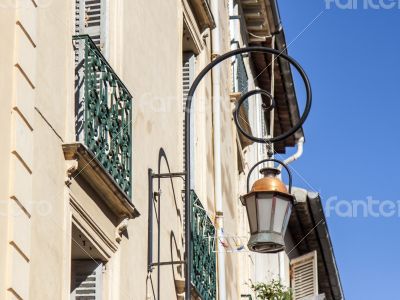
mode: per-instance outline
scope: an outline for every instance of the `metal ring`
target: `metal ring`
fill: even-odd
[[[258,52],[276,55],[276,56],[286,60],[298,71],[305,84],[306,96],[306,103],[304,111],[298,122],[288,131],[272,138],[266,139],[257,138],[249,135],[249,139],[259,143],[273,143],[285,140],[287,138],[299,130],[306,120],[310,112],[312,103],[312,92],[309,80],[305,72],[298,62],[294,59],[281,51],[275,49],[259,46],[255,46],[253,47],[241,48],[231,51],[219,56],[202,70],[193,82],[187,96],[186,107],[186,111],[190,111],[192,99],[197,88],[200,82],[210,70],[223,61],[233,56],[244,53],[249,53]],[[190,115],[186,115],[189,117],[187,121],[189,121]]]
[[[241,126],[240,121],[239,123],[240,114],[239,116],[240,109],[244,102],[248,98],[254,95],[259,94],[264,95],[269,98],[270,102],[270,105],[266,108],[263,109],[267,112],[268,112],[272,111],[275,107],[276,105],[275,101],[273,97],[270,93],[265,90],[259,89],[261,90],[254,90],[247,92],[241,96],[242,97],[238,100],[234,113],[234,121],[238,129],[243,135],[252,140],[255,138],[244,130]]]

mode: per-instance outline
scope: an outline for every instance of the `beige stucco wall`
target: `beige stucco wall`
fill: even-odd
[[[8,221],[7,217],[8,213],[9,193],[10,158],[11,138],[11,111],[13,92],[13,81],[9,79],[13,71],[13,64],[12,66],[14,47],[14,31],[10,30],[0,30],[0,37],[4,44],[10,47],[0,47],[0,87],[2,91],[0,98],[0,102],[2,107],[0,111],[0,124],[2,141],[0,144],[0,153],[2,168],[0,175],[0,253],[3,253],[0,257],[0,298],[5,300],[6,294],[6,264],[7,258],[4,254],[7,252],[8,238],[7,229],[8,231]],[[15,21],[15,10],[7,9],[0,9],[0,24],[2,28],[13,28]]]
[[[165,1],[124,1],[122,21],[122,38],[124,42],[124,46],[121,75],[127,86],[133,93],[135,102],[133,155],[134,159],[133,200],[141,214],[140,218],[131,221],[128,230],[129,240],[124,240],[121,245],[121,269],[120,286],[126,295],[121,294],[121,298],[126,298],[133,294],[143,298],[150,290],[146,291],[146,286],[150,287],[146,281],[147,259],[147,171],[150,167],[156,172],[168,172],[165,159],[161,158],[161,167],[158,171],[159,152],[161,148],[165,151],[171,172],[180,172],[182,168],[182,115],[180,74],[182,63],[181,59],[182,13],[179,0],[172,5]],[[171,242],[170,233],[174,234],[178,244],[181,248],[181,225],[183,221],[178,215],[183,216],[181,195],[182,183],[179,179],[174,179],[175,198],[169,180],[163,179],[160,188],[162,192],[160,199],[161,211],[161,261],[171,261]],[[175,299],[175,295],[172,268],[166,265],[160,269],[162,279],[160,285],[161,294],[164,299]],[[157,259],[157,239],[154,238],[154,259]],[[153,272],[152,277],[153,284],[157,287],[157,272]],[[157,179],[154,188],[158,189]],[[178,261],[176,253],[173,254]]]
[[[214,130],[221,130],[221,154],[222,192],[224,220],[224,232],[231,236],[237,234],[237,220],[238,222],[237,208],[239,203],[238,198],[238,177],[236,135],[236,130],[233,122],[232,113],[234,106],[231,104],[229,95],[232,90],[232,80],[230,60],[226,60],[221,66],[221,92],[222,96],[221,105],[221,128],[214,128]],[[238,284],[238,275],[237,268],[239,255],[237,254],[227,254],[225,257],[226,299],[235,299],[240,293],[240,288]],[[229,16],[226,4],[221,0],[219,10],[219,16],[221,31],[221,54],[230,50]]]
[[[72,211],[70,205],[71,195],[91,212],[108,238],[113,239],[113,222],[109,222],[83,189],[74,183],[69,187],[65,184],[67,167],[61,145],[74,141],[74,59],[71,37],[74,31],[74,14],[72,1],[46,0],[41,1],[19,0],[20,7],[0,7],[1,40],[8,46],[0,48],[0,87],[2,91],[0,117],[2,136],[0,151],[2,166],[0,173],[0,300],[17,295],[23,299],[69,299],[69,283]],[[182,89],[181,85],[183,8],[181,1],[148,0],[122,1],[108,0],[107,31],[109,36],[107,58],[134,97],[133,138],[133,202],[141,216],[129,221],[128,230],[110,259],[111,271],[106,271],[108,299],[144,299],[151,295],[147,271],[147,228],[148,190],[147,171],[150,167],[156,172],[168,172],[165,156],[172,172],[181,172],[183,167],[183,135]],[[229,98],[232,83],[230,65],[228,61],[222,65],[221,128],[214,128],[212,120],[212,99],[211,76],[207,76],[199,87],[197,96],[195,157],[196,169],[196,191],[211,217],[215,216],[214,187],[213,130],[221,130],[223,202],[225,232],[229,234],[246,234],[247,219],[237,197],[243,192],[245,176],[238,174],[237,159],[236,131],[232,118],[233,106]],[[174,178],[172,186],[169,180],[162,180],[159,188],[155,180],[155,188],[161,190],[161,261],[183,259],[183,204],[181,196],[182,181]],[[278,269],[275,258],[257,258],[252,254],[226,254],[226,277],[227,299],[238,299],[246,281],[254,276],[256,263],[261,268]],[[161,294],[163,299],[176,299],[174,277],[179,277],[178,267],[161,267]],[[221,41],[223,53],[230,49],[228,13],[225,1],[220,1]],[[212,59],[209,31],[196,58],[196,73]],[[259,158],[253,150],[248,150],[247,168]],[[150,275],[153,283],[157,288],[157,270]],[[158,171],[160,148],[165,152]],[[154,238],[154,258],[156,259],[157,242]],[[171,239],[172,234],[176,238],[177,250]]]

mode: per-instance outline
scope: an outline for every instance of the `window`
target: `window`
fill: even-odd
[[[316,250],[310,253],[294,259],[290,262],[291,268],[291,283],[294,294],[294,300],[319,299],[315,297],[318,296],[318,278],[317,259],[317,255]]]
[[[75,34],[79,35],[84,34],[89,35],[96,45],[104,54],[106,49],[105,18],[105,11],[106,5],[105,0],[76,0],[75,23]]]
[[[197,48],[195,40],[190,31],[187,24],[186,19],[184,19],[183,29],[182,46],[182,104],[183,111],[185,114],[186,102],[188,93],[194,79],[195,75],[196,50]],[[191,172],[190,177],[190,188],[193,189],[195,188],[195,154],[195,148],[196,133],[195,129],[196,119],[196,101],[192,101],[192,105],[191,108],[192,112],[190,122],[191,138],[189,147],[192,154],[191,166],[190,167]],[[183,118],[183,140],[185,135],[186,130],[184,122],[185,122],[185,118]],[[184,148],[182,153],[185,153]],[[185,144],[185,141],[182,142]],[[183,159],[185,160],[185,156]]]
[[[235,55],[235,59],[232,66],[233,66],[233,92],[236,93],[244,94],[249,91],[248,90],[248,77],[244,60],[242,54]],[[243,108],[247,116],[249,113],[249,100],[248,100],[243,103]]]
[[[183,101],[183,112],[185,112],[187,96],[192,83],[194,79],[195,60],[195,56],[193,52],[183,52],[182,75],[182,79]],[[192,113],[190,123],[191,136],[192,136],[190,144],[190,152],[192,153],[192,157],[195,158],[195,138],[196,140],[195,133],[195,114],[196,113]],[[194,164],[195,159],[191,160],[190,188],[194,190],[195,174],[195,162]],[[195,112],[195,101],[192,101],[192,110]],[[184,133],[186,128],[184,123]]]
[[[186,100],[190,88],[194,78],[195,56],[193,52],[184,52],[183,55],[182,72],[182,76],[183,98],[183,108],[185,111]]]
[[[76,225],[72,225],[71,248],[71,276],[70,299],[73,300],[104,300],[103,295],[103,288],[105,284],[103,278],[103,274],[105,271],[106,261],[104,257],[88,236],[81,231]]]
[[[71,300],[95,300],[102,299],[101,294],[103,264],[101,261],[89,260],[73,260],[71,268]]]
[[[248,77],[244,60],[242,54],[240,54],[235,56],[232,62],[232,77],[233,91],[232,98],[235,102],[239,101],[240,97],[248,91]],[[239,121],[243,129],[247,132],[251,134],[251,128],[249,118],[249,99],[247,99],[242,105],[239,111]],[[240,144],[238,147],[238,164],[239,172],[243,172],[244,166],[243,149],[252,144],[253,142],[240,133],[238,133]]]
[[[234,81],[233,85],[234,91],[242,94],[246,93],[248,90],[248,77],[244,61],[242,54],[239,54],[235,56],[235,60],[233,64],[233,69]]]

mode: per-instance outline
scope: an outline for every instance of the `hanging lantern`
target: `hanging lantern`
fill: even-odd
[[[280,173],[280,170],[273,168],[265,168],[260,171],[264,177],[256,181],[249,193],[241,197],[241,202],[246,208],[248,217],[251,236],[249,241],[248,246],[251,251],[262,253],[275,253],[284,250],[285,246],[284,242],[284,238],[291,213],[294,200],[294,196],[289,193],[284,183],[277,177]],[[288,189],[291,191],[291,181]]]

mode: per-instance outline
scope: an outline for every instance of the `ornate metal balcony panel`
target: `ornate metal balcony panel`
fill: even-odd
[[[192,255],[193,261],[192,276],[192,283],[202,300],[212,300],[216,299],[216,254],[214,249],[215,233],[215,228],[213,223],[208,216],[201,203],[194,191],[191,191],[192,215]]]
[[[131,197],[132,159],[131,149],[132,145],[132,130],[131,126],[132,114],[132,96],[92,40],[88,35],[73,36],[75,52],[75,61],[76,65],[75,76],[75,111],[76,139],[84,144],[113,178],[124,193]]]

